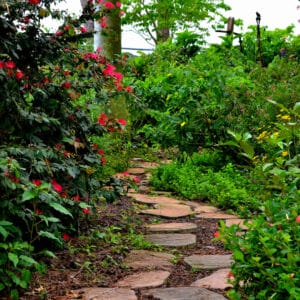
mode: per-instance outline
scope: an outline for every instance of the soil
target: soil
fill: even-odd
[[[132,248],[130,245],[121,245],[113,241],[110,243],[105,242],[101,236],[101,229],[110,226],[115,226],[119,228],[118,231],[125,237],[133,228],[135,232],[142,233],[146,233],[143,224],[162,222],[176,222],[180,221],[193,222],[198,225],[197,238],[197,242],[196,246],[177,249],[172,249],[164,248],[163,252],[168,252],[177,255],[178,260],[172,269],[171,274],[164,287],[172,287],[189,286],[191,283],[212,273],[212,271],[192,270],[185,264],[182,257],[194,254],[227,254],[220,242],[213,241],[214,234],[217,230],[218,224],[218,220],[208,220],[198,219],[194,217],[178,218],[173,220],[138,214],[136,209],[136,205],[130,197],[123,196],[116,203],[108,204],[100,209],[97,218],[91,221],[98,230],[98,236],[93,233],[94,239],[91,238],[92,233],[91,229],[85,231],[78,237],[71,238],[66,244],[64,249],[55,253],[58,258],[52,259],[43,259],[48,271],[44,274],[34,274],[30,290],[23,293],[20,299],[26,300],[49,299],[53,300],[72,299],[80,299],[80,295],[75,297],[71,290],[77,290],[86,287],[111,287],[113,283],[121,279],[125,276],[134,273],[121,263]],[[224,295],[225,291],[215,291]]]

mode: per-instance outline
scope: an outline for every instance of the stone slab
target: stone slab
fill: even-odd
[[[196,235],[188,233],[184,234],[176,233],[172,234],[149,234],[145,236],[146,239],[154,244],[162,246],[171,247],[183,247],[193,245],[197,244],[196,243]]]
[[[117,282],[116,285],[118,287],[128,288],[135,289],[148,288],[152,288],[159,287],[163,285],[170,275],[170,272],[166,271],[151,271],[147,272],[142,272],[127,276],[123,279]]]
[[[198,280],[191,284],[191,286],[212,289],[219,289],[224,290],[232,287],[232,285],[228,283],[228,279],[229,279],[228,275],[230,271],[229,267],[224,269],[221,269],[216,271],[209,276],[203,278]]]
[[[146,291],[142,291],[142,295],[141,299],[144,300],[150,299],[161,300],[225,300],[227,299],[223,296],[203,288],[193,287],[178,287],[176,288],[163,288],[151,289]]]
[[[233,225],[239,225],[240,228],[244,230],[247,230],[248,228],[248,226],[244,224],[245,220],[244,219],[240,219],[238,218],[236,219],[229,219],[225,220],[225,224],[228,228],[229,227]],[[247,221],[250,223],[251,223],[251,221]]]
[[[219,211],[220,210],[216,207],[208,205],[200,204],[199,204],[195,206],[192,204],[190,204],[193,208],[194,209],[194,213],[200,214],[203,213],[215,213]],[[185,204],[188,205],[189,203],[189,202]]]
[[[172,204],[176,204],[180,205],[180,201],[176,199],[170,197],[164,196],[151,196],[146,194],[134,193],[128,193],[128,196],[132,197],[136,200],[134,201],[140,202],[146,204],[158,204],[165,205]]]
[[[80,299],[87,300],[137,300],[137,296],[136,296],[134,291],[129,289],[121,288],[85,288],[87,289],[82,289],[78,291],[73,291],[73,293],[83,294]]]
[[[143,168],[131,168],[127,169],[127,172],[132,175],[141,175],[145,173],[145,169]]]
[[[192,255],[185,258],[184,257],[184,262],[188,264],[191,268],[200,269],[212,270],[217,269],[228,268],[231,266],[232,260],[232,255],[228,254],[230,255]]]
[[[170,223],[152,224],[146,225],[146,227],[147,231],[152,232],[157,232],[174,233],[178,232],[182,233],[191,232],[195,232],[197,229],[197,225],[193,223],[183,222],[184,223],[173,222],[175,223]]]
[[[127,266],[135,270],[142,269],[146,269],[151,270],[159,267],[160,269],[167,270],[173,267],[174,266],[171,261],[175,258],[175,256],[167,253],[149,251],[145,250],[133,250],[128,254],[123,263]]]
[[[154,162],[151,162],[141,161],[136,163],[137,167],[143,168],[146,169],[152,169],[157,168],[159,164]]]
[[[222,220],[231,219],[235,219],[239,218],[235,215],[229,214],[222,212],[217,212],[213,213],[214,212],[210,213],[202,213],[198,215],[196,215],[197,218],[208,219],[224,219]]]
[[[165,205],[158,205],[153,209],[149,209],[141,210],[140,213],[164,217],[169,218],[174,218],[185,217],[191,215],[195,214],[194,213],[189,206],[178,204],[167,204]]]

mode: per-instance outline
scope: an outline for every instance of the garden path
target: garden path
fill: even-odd
[[[145,250],[133,250],[126,257],[124,264],[133,270],[133,274],[126,276],[120,280],[113,283],[111,288],[89,288],[81,290],[82,299],[91,300],[144,300],[148,299],[167,300],[218,300],[225,299],[226,290],[232,286],[227,282],[230,275],[231,253],[227,253],[224,249],[220,252],[216,244],[213,240],[214,235],[203,237],[201,231],[207,222],[215,222],[217,230],[219,220],[224,220],[227,226],[238,223],[244,231],[246,229],[243,220],[234,215],[228,214],[213,206],[198,202],[181,200],[170,196],[166,193],[152,191],[148,185],[149,169],[156,167],[156,164],[134,159],[135,167],[127,170],[130,176],[138,176],[143,179],[139,182],[140,192],[130,191],[128,195],[137,203],[138,213],[149,218],[148,223],[145,223],[145,238],[156,245],[162,246],[163,252],[157,252]],[[177,264],[190,270],[190,272],[205,271],[203,276],[187,286],[179,284],[172,286],[170,279]]]

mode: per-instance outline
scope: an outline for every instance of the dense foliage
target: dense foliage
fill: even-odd
[[[29,0],[9,2],[0,6],[0,91],[0,114],[1,118],[0,129],[0,192],[1,196],[0,211],[0,292],[9,292],[14,299],[18,296],[18,287],[27,288],[30,280],[32,267],[40,268],[36,260],[41,255],[53,255],[52,250],[62,246],[70,235],[77,234],[87,224],[97,202],[106,198],[113,200],[121,190],[103,190],[109,178],[103,176],[103,167],[106,162],[105,151],[100,143],[100,138],[109,132],[122,134],[126,125],[125,119],[109,113],[107,103],[115,96],[125,94],[131,89],[123,86],[121,73],[102,56],[101,51],[96,53],[81,51],[80,40],[88,35],[84,26],[85,17],[72,18],[61,12],[51,10],[51,0]],[[41,30],[41,21],[46,15],[65,20],[58,31],[52,35]],[[115,188],[119,188],[117,182],[112,182]]]

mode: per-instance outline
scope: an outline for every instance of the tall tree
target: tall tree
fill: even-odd
[[[151,0],[147,1],[143,0],[123,0],[123,10],[125,11],[125,15],[122,19],[123,24],[135,26],[140,33],[144,36],[146,40],[154,42],[156,44],[165,40],[177,32],[189,29],[196,29],[202,31],[206,31],[209,29],[201,27],[201,21],[211,22],[221,15],[219,11],[222,10],[227,10],[230,8],[224,2],[224,0],[196,0],[192,1],[188,0]]]
[[[105,0],[98,1],[80,0],[83,10],[85,9],[87,5],[94,5],[95,9],[94,16],[90,17],[94,19],[93,25],[88,24],[87,26],[90,31],[94,31],[94,50],[101,48],[104,55],[108,60],[113,60],[121,54],[121,13],[120,8],[121,4],[118,0],[104,1]]]

